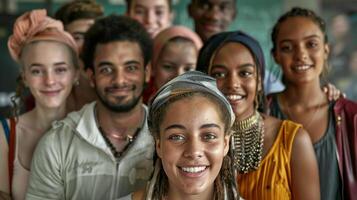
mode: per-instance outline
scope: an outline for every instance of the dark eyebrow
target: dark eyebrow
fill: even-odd
[[[53,64],[56,66],[61,65],[67,65],[67,63],[65,62],[58,62]]]
[[[134,60],[130,60],[128,61],[127,61],[123,64],[127,65],[136,64],[140,65],[141,63],[138,61]]]
[[[171,129],[184,129],[182,130],[187,129],[182,125],[176,124],[172,124],[174,125],[171,125],[165,128],[164,131]]]
[[[205,124],[200,127],[200,129],[209,128],[216,128],[221,129],[221,127],[219,125],[212,123],[208,124]]]
[[[304,40],[314,38],[320,38],[318,39],[322,38],[318,35],[314,34],[312,35],[310,35],[303,38]],[[283,39],[285,40],[281,40],[280,43],[288,42],[292,42],[294,40],[290,39]]]
[[[43,65],[39,63],[33,63],[28,67],[32,68],[30,67],[42,67]]]
[[[107,66],[105,65],[113,66],[113,64],[111,62],[103,61],[99,63],[98,66],[98,67]]]
[[[254,69],[255,65],[250,63],[246,63],[238,66],[240,68],[253,67]],[[227,69],[227,67],[223,65],[220,64],[216,64],[212,66],[211,69],[212,70],[214,68],[220,68]]]
[[[186,128],[182,125],[176,124],[172,124],[174,125],[171,125],[165,128],[164,131],[171,129],[181,129],[185,130]],[[200,129],[211,128],[216,128],[221,129],[221,127],[219,125],[212,123],[208,124],[205,124],[200,127]]]

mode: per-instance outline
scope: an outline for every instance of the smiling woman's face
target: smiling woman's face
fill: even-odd
[[[257,94],[257,88],[260,90],[261,86],[257,87],[258,83],[257,74],[257,69],[256,64],[252,55],[248,48],[239,43],[231,42],[223,45],[216,53],[212,60],[210,69],[209,70],[209,74],[217,80],[217,86],[226,97],[230,103],[238,121],[245,119],[253,114],[255,109],[254,104],[255,98]]]
[[[21,61],[23,66],[22,77],[25,84],[30,90],[36,101],[36,106],[39,106],[47,108],[57,108],[65,105],[67,97],[68,97],[72,89],[73,84],[78,78],[78,70],[74,67],[73,58],[68,47],[62,43],[50,41],[39,41],[41,42],[30,43],[25,47],[21,56]]]
[[[193,96],[184,98],[176,101],[169,105],[164,115],[162,123],[160,125],[160,137],[156,142],[156,149],[158,154],[162,161],[163,168],[169,180],[169,193],[173,190],[182,194],[189,195],[196,194],[204,195],[213,194],[214,182],[221,168],[224,156],[227,154],[229,147],[229,136],[225,134],[225,125],[223,119],[223,115],[216,104],[211,101],[208,97],[198,96]]]

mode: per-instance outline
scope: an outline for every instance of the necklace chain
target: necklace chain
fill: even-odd
[[[307,130],[313,123],[315,119],[316,115],[322,106],[324,104],[317,104],[319,105],[315,108],[313,113],[309,120],[308,120],[306,125],[303,125],[305,130]],[[286,112],[287,110],[286,114],[289,120],[294,121],[298,123],[301,123],[302,124],[300,120],[300,122],[296,120],[291,116],[293,116],[290,111],[288,104],[287,106],[287,101],[285,101],[283,105],[284,105]]]
[[[255,111],[255,113],[250,117],[242,121],[235,122],[233,126],[233,140],[234,148],[233,152],[234,156],[234,167],[241,173],[247,173],[250,171],[258,169],[262,158],[264,137],[264,123],[263,119],[259,113],[259,112]]]

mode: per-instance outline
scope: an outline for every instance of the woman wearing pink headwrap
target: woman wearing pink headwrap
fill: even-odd
[[[156,92],[159,88],[172,79],[181,74],[187,71],[191,71],[196,69],[196,62],[199,50],[202,46],[202,42],[199,36],[194,32],[187,28],[183,26],[173,26],[166,29],[159,33],[154,39],[154,47],[152,59],[151,63],[152,71],[152,77],[149,83],[149,87],[147,89],[144,93],[144,102],[147,103],[150,99]]]
[[[16,123],[14,119],[7,120],[3,125],[4,129],[0,129],[0,193],[10,196],[14,199],[25,199],[25,192],[26,192],[32,155],[38,142],[41,137],[50,126],[53,121],[58,120],[64,117],[66,113],[66,100],[71,91],[72,87],[78,81],[78,55],[76,43],[70,35],[64,31],[62,23],[47,16],[46,10],[34,10],[24,14],[17,19],[14,25],[13,34],[8,41],[8,47],[12,58],[21,65],[20,72],[19,82],[15,98],[19,99],[21,104],[23,87],[28,87],[34,97],[36,106],[33,110],[16,117]],[[14,115],[18,114],[18,103],[15,104]]]

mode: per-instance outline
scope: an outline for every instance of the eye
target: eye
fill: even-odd
[[[253,75],[253,72],[252,72],[245,70],[240,72],[239,71],[239,75],[242,77],[249,77]]]
[[[212,72],[211,75],[213,77],[216,79],[221,79],[226,77],[228,75],[224,72]]]
[[[162,67],[164,70],[169,71],[174,71],[175,69],[176,68],[172,65],[168,64],[163,64]]]
[[[280,46],[280,50],[283,52],[291,52],[293,50],[293,46],[289,44],[284,44]]]
[[[68,71],[69,70],[65,67],[57,67],[55,70],[56,73],[64,73]]]
[[[229,10],[230,6],[228,3],[223,3],[225,4],[220,4],[220,6],[219,7],[222,12],[225,12]]]
[[[202,138],[203,138],[204,141],[210,141],[214,140],[218,138],[216,134],[211,132],[207,132],[209,133],[205,133]]]
[[[185,140],[185,137],[182,135],[177,134],[173,134],[169,136],[168,139],[169,140],[176,142],[180,142]]]
[[[134,10],[134,14],[137,15],[145,15],[145,10],[141,8],[137,8]]]
[[[162,9],[157,9],[159,10],[155,10],[155,15],[159,17],[160,17],[164,15],[164,10]]]
[[[36,69],[34,68],[30,70],[30,74],[33,75],[37,76],[42,74],[42,71],[40,69]]]
[[[204,0],[202,0],[198,2],[198,7],[204,10],[209,10],[212,6],[210,3]]]
[[[309,48],[317,48],[319,44],[317,43],[319,42],[313,41],[308,41],[307,46]]]
[[[186,72],[189,71],[194,71],[195,70],[193,66],[188,66],[184,68],[185,73]]]
[[[74,34],[72,35],[75,41],[83,41],[84,39],[84,35],[80,34]]]
[[[100,66],[99,73],[102,74],[110,74],[114,71],[113,70],[111,67],[107,66],[102,66],[101,68]]]
[[[139,68],[137,65],[129,65],[127,66],[126,67],[126,71],[131,72],[137,71]]]

